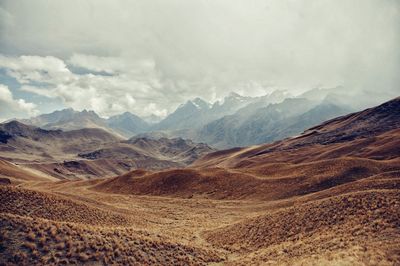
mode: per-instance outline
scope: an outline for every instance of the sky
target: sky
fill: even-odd
[[[250,96],[258,96],[268,93],[277,88],[286,89],[294,94],[311,88],[344,86],[350,91],[361,90],[393,95],[400,95],[400,0],[171,0],[0,0],[0,119],[31,116],[63,108],[71,107],[77,110],[90,109],[105,117],[128,111],[143,116],[152,114],[165,116],[186,100],[199,97],[211,102],[221,99],[231,91]]]

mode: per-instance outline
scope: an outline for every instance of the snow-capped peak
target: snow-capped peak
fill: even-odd
[[[210,108],[210,104],[205,101],[202,99],[198,97],[196,98],[195,99],[190,101],[197,109],[208,109]]]

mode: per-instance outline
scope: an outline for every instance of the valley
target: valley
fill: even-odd
[[[1,125],[2,136],[7,136],[1,144],[0,182],[0,265],[64,264],[101,265],[111,264],[202,265],[394,265],[400,264],[400,97],[359,112],[338,117],[306,130],[301,135],[265,144],[216,151],[204,144],[197,144],[188,140],[163,138],[155,139],[138,137],[125,140],[99,129],[64,131],[45,130],[15,122]],[[124,163],[127,158],[135,158],[136,165],[126,170],[116,170],[116,161]],[[70,168],[73,175],[69,178],[63,167]]]

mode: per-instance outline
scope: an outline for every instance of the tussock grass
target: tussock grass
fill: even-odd
[[[1,253],[0,264],[11,265],[32,265],[39,262],[45,264],[79,264],[92,263],[129,265],[133,264],[182,265],[201,265],[222,260],[215,252],[166,241],[162,239],[154,239],[140,235],[131,228],[123,228],[99,227],[80,224],[64,223],[38,218],[32,218],[2,213],[0,217],[0,233],[4,249]],[[41,235],[39,239],[32,236]]]

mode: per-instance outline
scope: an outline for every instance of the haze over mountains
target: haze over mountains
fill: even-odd
[[[155,117],[143,119],[138,116],[128,112],[107,118],[102,118],[93,111],[85,111],[79,112],[72,109],[66,109],[48,114],[44,114],[33,118],[20,120],[23,123],[40,127],[46,129],[57,129],[70,130],[86,128],[98,128],[103,129],[117,136],[128,138],[138,135],[154,138],[162,136],[171,138],[180,137],[198,142],[203,142],[216,148],[226,148],[251,145],[278,140],[299,134],[304,130],[325,120],[361,109],[370,101],[379,102],[379,98],[366,101],[360,100],[356,106],[346,96],[345,88],[339,87],[330,89],[313,89],[297,96],[294,96],[283,90],[276,90],[269,94],[259,97],[245,97],[235,93],[230,94],[222,100],[211,104],[199,98],[194,99],[182,104],[173,112],[163,119]],[[360,99],[366,99],[365,95],[359,94]]]

